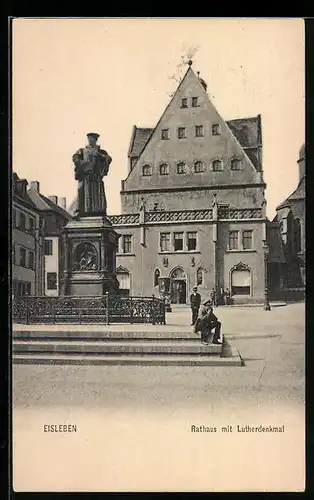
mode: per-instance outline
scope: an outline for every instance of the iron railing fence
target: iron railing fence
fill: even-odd
[[[109,295],[95,297],[87,296],[71,296],[53,297],[45,296],[41,297],[37,296],[23,296],[12,299],[12,318],[14,323],[33,324],[58,324],[62,323],[83,324],[104,323],[102,324],[119,323],[136,323],[165,324],[165,300],[154,296],[148,297],[125,297]]]

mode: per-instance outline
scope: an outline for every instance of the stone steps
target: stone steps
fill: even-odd
[[[43,340],[47,339],[56,340],[83,340],[87,341],[91,340],[116,341],[135,340],[133,341],[152,340],[165,341],[169,340],[174,341],[178,340],[183,341],[189,341],[193,340],[200,341],[200,336],[192,332],[192,330],[184,330],[182,327],[182,330],[174,331],[168,330],[160,331],[156,330],[144,331],[126,331],[120,330],[115,331],[110,329],[106,330],[67,330],[48,330],[44,331],[32,330],[17,330],[13,331],[13,339],[28,340]]]
[[[200,338],[190,330],[186,331],[174,331],[170,330],[156,331],[117,330],[113,331],[107,328],[102,330],[78,331],[77,329],[60,331],[48,330],[14,330],[13,335],[12,358],[14,364],[60,364],[147,365],[218,366],[242,366],[242,361],[237,349],[233,349],[224,338],[222,344],[201,345]]]
[[[150,366],[238,366],[242,366],[242,362],[237,350],[234,351],[233,355],[228,357],[215,356],[187,355],[183,356],[173,355],[156,355],[152,356],[142,355],[125,356],[107,355],[103,355],[61,354],[56,354],[52,357],[50,354],[36,353],[38,354],[17,353],[13,354],[13,363],[18,364],[45,364],[88,365],[127,365]]]
[[[206,346],[201,345],[200,342],[190,341],[179,341],[167,342],[161,341],[157,342],[153,341],[134,342],[134,341],[113,342],[108,340],[104,341],[64,340],[15,340],[13,344],[13,353],[58,353],[64,353],[105,354],[113,354],[117,355],[126,354],[132,355],[136,354],[155,355],[163,355],[174,354],[183,355],[187,354],[216,355],[220,355],[222,351],[222,345],[216,345],[214,344]]]

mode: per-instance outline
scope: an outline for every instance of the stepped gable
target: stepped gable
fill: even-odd
[[[206,183],[213,185],[261,184],[261,167],[258,149],[261,145],[261,131],[260,116],[233,120],[226,122],[220,115],[211,101],[200,79],[190,65],[172,98],[154,129],[134,127],[129,150],[129,156],[134,157],[139,153],[139,157],[124,182],[124,191],[134,191],[140,189],[165,188],[170,187],[195,186]],[[181,161],[187,164],[187,172],[183,175],[158,176],[158,165],[162,163],[168,163],[171,170],[170,174],[175,173],[176,164]],[[205,165],[205,171],[195,175],[192,166],[195,161],[202,161]],[[223,170],[219,172],[212,172],[212,162],[216,159],[221,159],[223,163]],[[239,159],[241,163],[241,171],[230,171],[230,163],[233,158]],[[142,176],[142,167],[147,164],[152,167],[152,175]],[[204,135],[200,137],[195,137],[195,129],[196,125],[203,125]],[[176,134],[179,127],[184,127],[186,131],[186,137],[179,139]],[[220,125],[220,134],[212,135],[212,124]],[[165,129],[169,129],[169,140],[164,140],[160,132]],[[198,106],[191,106],[192,97],[198,97]],[[189,105],[182,108],[181,103],[183,98],[187,99]]]

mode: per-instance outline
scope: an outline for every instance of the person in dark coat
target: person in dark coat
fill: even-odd
[[[190,296],[190,304],[192,312],[192,321],[191,326],[195,325],[199,312],[201,301],[201,296],[198,292],[197,290],[198,290],[196,286],[194,288],[193,286],[193,291],[191,295]]]
[[[213,287],[210,294],[212,304],[215,306],[217,305],[217,296],[215,288]]]
[[[221,322],[219,322],[217,317],[213,314],[213,308],[210,301],[206,301],[203,305],[201,312],[195,324],[195,328],[194,329],[195,333],[200,332],[201,334],[201,342],[203,345],[207,345],[211,343],[216,344],[221,344],[220,338]],[[212,333],[213,329],[215,331]]]

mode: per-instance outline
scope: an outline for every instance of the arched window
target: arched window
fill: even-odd
[[[171,278],[174,279],[184,279],[182,280],[186,279],[186,275],[183,269],[181,268],[175,268],[172,272],[171,274]]]
[[[212,162],[212,170],[215,171],[222,171],[223,169],[223,165],[221,160],[217,159]]]
[[[232,296],[239,295],[241,296],[246,295],[251,295],[251,273],[249,268],[240,262],[238,265],[234,267],[231,271],[231,292]]]
[[[154,273],[154,286],[158,286],[159,285],[159,281],[160,273],[159,269],[156,269]]]
[[[194,164],[194,171],[195,173],[199,173],[204,172],[204,165],[202,161],[196,161]]]
[[[299,253],[301,250],[301,224],[299,219],[297,217],[294,221],[294,249],[296,253]]]
[[[197,276],[196,283],[198,285],[202,285],[203,283],[203,270],[204,269],[200,268],[197,270],[197,274],[196,278]]]

